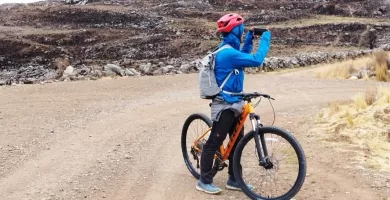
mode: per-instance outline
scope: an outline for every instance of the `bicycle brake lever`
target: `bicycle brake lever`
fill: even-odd
[[[266,95],[262,96],[268,99],[275,100],[275,99],[268,95]]]
[[[261,95],[265,98],[269,99],[272,98],[268,95]]]

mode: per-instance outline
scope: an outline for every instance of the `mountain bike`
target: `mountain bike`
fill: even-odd
[[[238,143],[233,156],[234,166],[233,166],[235,177],[244,193],[251,199],[266,200],[285,200],[293,198],[300,190],[305,180],[306,172],[306,161],[303,149],[299,143],[293,135],[287,131],[274,126],[264,126],[261,121],[259,115],[255,114],[254,109],[259,103],[263,97],[268,99],[272,105],[271,100],[276,100],[266,94],[252,93],[231,94],[234,96],[238,96],[247,103],[243,106],[242,112],[234,129],[234,133],[227,140],[227,145],[222,144],[214,157],[213,170],[214,176],[228,166],[227,161],[230,154],[240,132],[243,127],[248,116],[249,117],[252,128]],[[183,155],[185,163],[189,171],[196,179],[200,179],[200,165],[202,150],[210,134],[212,126],[212,122],[209,117],[201,113],[194,113],[187,118],[182,128],[181,145]],[[261,98],[255,105],[251,103],[254,98]],[[246,184],[251,184],[254,188],[249,188]],[[196,134],[191,134],[193,130]]]

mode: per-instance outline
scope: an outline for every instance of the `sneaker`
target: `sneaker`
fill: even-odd
[[[219,194],[223,191],[221,189],[212,184],[205,184],[200,180],[199,180],[196,186],[196,189],[200,191],[202,191],[209,194]]]
[[[238,182],[234,181],[233,180],[229,178],[226,185],[227,189],[241,191],[240,184],[239,186]],[[251,190],[253,190],[254,187],[252,185],[248,184],[247,183],[247,187]]]

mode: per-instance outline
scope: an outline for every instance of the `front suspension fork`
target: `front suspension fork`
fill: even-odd
[[[271,168],[272,168],[272,163],[269,162],[267,146],[266,145],[265,138],[263,133],[259,133],[259,127],[263,127],[263,124],[261,123],[260,116],[254,114],[250,114],[250,118],[254,135],[255,144],[256,148],[256,152],[258,156],[259,161],[259,165],[265,167],[266,169]],[[259,141],[259,137],[260,135],[260,139]]]

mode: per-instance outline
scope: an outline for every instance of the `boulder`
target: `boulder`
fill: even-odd
[[[153,69],[152,68],[152,64],[150,63],[146,63],[148,64],[144,64],[140,65],[140,69],[142,73],[146,74],[150,74],[151,73]]]
[[[74,68],[72,66],[68,66],[64,71],[63,74],[66,76],[68,76],[74,73]]]
[[[348,79],[353,80],[355,80],[360,79],[356,76],[352,76]]]
[[[125,75],[124,70],[123,72],[122,68],[117,65],[113,64],[108,64],[104,66],[104,71],[110,71],[116,74],[116,75],[123,76]]]

